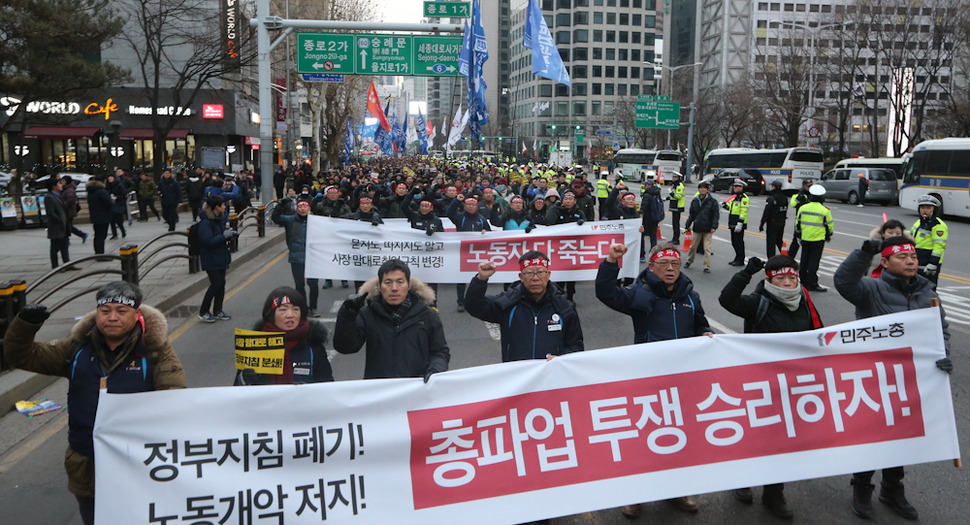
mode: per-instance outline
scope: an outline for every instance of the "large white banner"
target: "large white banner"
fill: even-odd
[[[944,355],[938,309],[927,309],[861,320],[812,332],[702,337],[568,354],[549,361],[524,361],[437,373],[426,385],[420,378],[354,381],[295,386],[225,387],[114,395],[102,393],[95,429],[97,521],[104,524],[213,522],[311,524],[326,520],[341,523],[517,523],[646,501],[960,457],[948,376],[933,364]]]
[[[608,256],[610,244],[620,242],[630,247],[621,264],[620,277],[635,277],[639,272],[640,223],[639,219],[611,221],[587,221],[581,226],[574,223],[537,228],[528,234],[523,231],[460,232],[448,231],[429,236],[422,230],[412,229],[406,220],[390,220],[385,224],[374,226],[366,222],[310,216],[306,244],[306,275],[312,278],[363,280],[375,277],[381,264],[390,258],[399,258],[408,264],[413,275],[427,283],[467,283],[477,271],[480,262],[493,261],[499,269],[489,282],[517,282],[519,269],[518,258],[529,250],[537,250],[549,255],[553,281],[593,281],[600,263]],[[446,231],[454,226],[447,220]]]

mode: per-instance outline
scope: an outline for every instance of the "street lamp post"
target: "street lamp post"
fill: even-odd
[[[811,113],[809,117],[811,126],[814,126],[814,122],[816,111],[814,100],[814,96],[816,88],[815,83],[816,40],[819,32],[831,28],[844,26],[846,23],[834,23],[812,26],[796,22],[786,21],[774,21],[773,23],[789,26],[806,31],[810,33],[810,53],[808,106]]]

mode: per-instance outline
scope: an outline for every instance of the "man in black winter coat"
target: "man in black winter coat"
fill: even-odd
[[[500,324],[501,334],[502,362],[532,359],[550,359],[555,356],[583,350],[584,344],[580,320],[573,303],[566,299],[564,292],[550,281],[549,258],[544,253],[532,250],[519,257],[520,281],[499,295],[486,296],[487,281],[497,271],[494,262],[480,262],[478,273],[471,281],[466,291],[465,302],[469,314],[484,321]]]
[[[704,273],[710,273],[710,258],[713,246],[713,234],[717,231],[719,218],[719,209],[716,199],[709,195],[710,186],[708,182],[702,181],[698,186],[698,196],[693,199],[691,203],[689,216],[685,226],[688,231],[693,227],[694,238],[692,242],[684,268],[689,268],[696,256],[697,246],[703,243],[704,248]]]
[[[182,196],[181,187],[175,179],[170,169],[164,169],[158,187],[159,191],[163,217],[168,226],[168,231],[171,232],[175,231],[175,225],[178,221],[178,207],[182,200]]]
[[[111,223],[113,211],[114,201],[105,186],[104,182],[97,178],[93,178],[86,183],[87,197],[90,218],[94,231],[94,237],[93,241],[95,254],[104,254],[108,228]]]
[[[58,179],[51,187],[44,200],[44,204],[48,222],[47,236],[50,241],[50,257],[52,269],[58,267],[58,253],[65,264],[69,261],[69,238],[71,234],[69,217],[61,195],[66,182],[62,179]]]
[[[782,250],[784,228],[787,218],[787,213],[789,205],[789,200],[782,190],[783,183],[779,180],[775,180],[771,182],[772,191],[767,200],[760,222],[759,231],[765,231],[767,226],[766,241],[766,254],[770,258]]]
[[[428,286],[411,277],[409,267],[399,259],[390,259],[379,267],[377,278],[368,281],[359,289],[360,293],[350,296],[338,311],[333,340],[334,348],[342,354],[356,353],[367,343],[364,379],[422,377],[426,383],[432,374],[447,371],[450,353],[439,316],[429,305],[435,301],[434,294]]]

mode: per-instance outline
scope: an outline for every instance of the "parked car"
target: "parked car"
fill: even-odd
[[[765,187],[765,183],[761,174],[758,170],[749,168],[728,168],[720,171],[711,182],[712,186],[711,190],[716,192],[721,190],[731,192],[734,181],[739,178],[747,184],[743,191],[749,195],[758,195],[764,192]]]
[[[839,200],[856,205],[859,201],[858,185],[860,176],[864,176],[869,182],[869,189],[865,199],[870,202],[878,202],[884,205],[898,202],[898,191],[895,172],[888,168],[874,168],[855,167],[851,168],[839,168],[831,170],[823,175],[820,182],[826,190],[826,197],[831,200]]]
[[[70,176],[73,181],[77,184],[77,195],[79,199],[85,199],[87,195],[86,188],[86,183],[95,176],[94,175],[74,172],[59,172],[56,177],[61,178],[65,176]],[[37,178],[32,185],[36,193],[44,193],[48,191],[50,175]]]

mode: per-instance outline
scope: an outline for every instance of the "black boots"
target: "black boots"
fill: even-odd
[[[909,520],[918,520],[918,512],[907,500],[904,494],[904,487],[900,483],[899,485],[888,487],[884,485],[881,488],[879,500],[888,506],[897,514]]]
[[[769,485],[764,487],[762,499],[762,503],[776,516],[783,519],[792,519],[794,515],[784,496],[783,489],[783,485]]]
[[[871,498],[874,487],[871,483],[859,483],[855,480],[852,481],[853,489],[853,494],[852,509],[854,514],[859,517],[865,519],[870,519],[874,516],[871,502]]]

